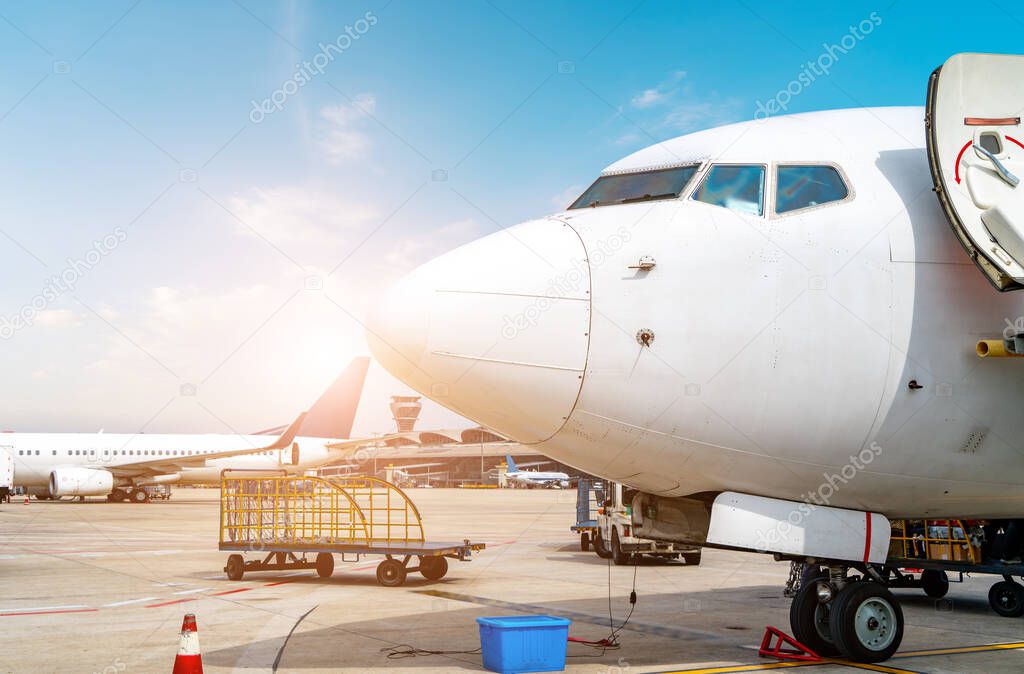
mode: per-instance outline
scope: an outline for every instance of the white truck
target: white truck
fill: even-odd
[[[625,565],[634,563],[636,556],[645,555],[666,559],[682,558],[687,565],[699,565],[701,561],[701,548],[675,543],[638,538],[632,535],[632,522],[631,503],[635,491],[616,483],[609,483],[605,501],[597,512],[597,529],[591,542],[594,550],[598,556],[605,559],[610,557],[616,565]]]

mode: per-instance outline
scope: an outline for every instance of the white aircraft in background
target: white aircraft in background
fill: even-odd
[[[821,653],[872,663],[891,657],[901,643],[904,619],[898,599],[889,590],[890,518],[981,518],[1006,520],[1004,546],[1024,519],[1024,360],[992,356],[1024,356],[1024,295],[1005,291],[1024,288],[1024,57],[959,54],[930,78],[927,107],[856,109],[792,115],[724,126],[658,143],[611,164],[567,211],[514,226],[440,256],[398,282],[367,325],[374,354],[396,377],[445,406],[567,465],[638,489],[631,514],[637,536],[759,552],[827,567],[827,575],[805,584],[791,607],[791,627],[800,641]],[[1024,589],[1008,573],[990,592],[990,604],[1004,616],[1024,613]]]
[[[565,472],[550,472],[521,470],[510,455],[506,455],[507,470],[505,474],[507,479],[514,485],[530,488],[538,487],[557,488],[568,488],[570,484],[570,478]],[[540,464],[523,464],[527,466]]]
[[[144,485],[218,483],[223,469],[283,469],[291,473],[298,473],[324,465],[340,455],[324,446],[349,437],[369,364],[368,357],[355,359],[308,411],[300,416],[271,444],[266,435],[184,434],[127,434],[11,433],[0,434],[0,467],[7,466],[1,473],[13,473],[13,486],[22,486],[38,498],[106,496],[113,501],[129,500],[140,503],[149,500]],[[362,444],[366,440],[350,440],[342,444]]]

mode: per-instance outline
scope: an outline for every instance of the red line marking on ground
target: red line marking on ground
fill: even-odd
[[[196,601],[196,598],[192,597],[193,598],[187,598],[174,600],[153,604],[146,605],[145,608],[152,608],[159,607],[187,602]]]
[[[290,583],[295,581],[292,580],[284,580],[276,582],[264,584],[264,587],[271,587],[285,584]]]
[[[36,611],[14,612],[0,613],[0,617],[8,616],[12,617],[16,616],[35,615],[61,614],[66,613],[96,612],[99,609],[91,608],[86,608],[82,609],[75,609],[53,610]]]
[[[254,588],[241,588],[213,593],[209,596],[221,596],[226,595],[248,591]]]

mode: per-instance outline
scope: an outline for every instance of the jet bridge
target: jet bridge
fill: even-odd
[[[953,56],[931,74],[926,109],[927,150],[935,191],[950,224],[973,261],[999,291],[1024,289],[1024,188],[1020,184],[1024,176],[1024,130],[1021,126],[1021,116],[1024,109],[1024,56],[963,53]]]

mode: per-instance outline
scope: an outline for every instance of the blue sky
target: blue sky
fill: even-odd
[[[5,374],[0,425],[18,430],[245,431],[281,423],[310,403],[352,356],[367,352],[359,322],[384,287],[404,271],[458,244],[567,204],[607,163],[653,142],[717,124],[749,119],[834,45],[854,45],[831,59],[828,72],[786,97],[788,111],[922,103],[928,73],[956,51],[1019,51],[1024,10],[990,2],[975,2],[968,22],[959,4],[879,3],[597,3],[479,1],[290,3],[220,0],[175,3],[135,2],[0,3],[0,234],[0,367]],[[374,369],[357,426],[363,432],[390,430],[385,397],[403,389]],[[336,45],[322,71],[293,86],[286,83],[328,43]],[[424,424],[455,424],[455,416],[428,406]],[[75,286],[53,291],[50,279],[64,273]],[[253,115],[254,104],[277,97],[269,113]],[[846,38],[865,20],[871,31]],[[181,395],[183,383],[195,385],[196,395]]]

